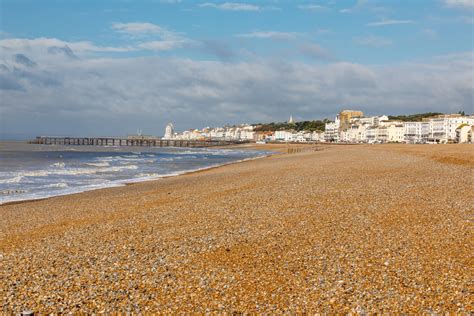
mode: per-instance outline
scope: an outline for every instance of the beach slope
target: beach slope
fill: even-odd
[[[472,312],[472,244],[473,166],[472,145],[419,146],[415,145],[362,145],[358,146],[322,146],[323,150],[279,155],[165,179],[41,200],[0,206],[0,238],[2,274],[2,311],[8,313],[29,310],[42,313],[119,311],[142,312],[342,312]]]

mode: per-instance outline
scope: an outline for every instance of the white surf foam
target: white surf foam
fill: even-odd
[[[45,185],[38,188],[65,188],[69,187],[68,184],[62,182],[60,183],[56,183]]]
[[[0,180],[0,183],[16,183],[20,182],[23,178],[24,177],[19,175],[11,178],[3,179]]]
[[[172,161],[175,159],[187,159],[192,160],[194,155],[199,154],[204,156],[219,155],[223,153],[223,150],[213,151],[206,151],[190,150],[182,156],[182,152],[173,153],[174,157],[162,157],[159,155],[152,156],[157,160],[140,157],[136,155],[126,155],[102,157],[97,158],[93,161],[87,163],[89,167],[85,168],[66,168],[61,164],[54,164],[45,170],[29,171],[25,171],[21,173],[5,173],[2,177],[7,176],[10,178],[0,180],[0,183],[12,183],[19,182],[26,177],[43,177],[51,175],[80,175],[108,173],[117,173],[120,177],[127,176],[128,179],[113,180],[109,176],[89,177],[74,177],[70,179],[74,181],[70,183],[65,179],[52,184],[43,185],[43,189],[52,188],[43,192],[37,192],[33,193],[27,192],[14,195],[6,195],[0,196],[0,204],[13,201],[48,198],[49,197],[77,193],[92,190],[123,185],[127,183],[131,183],[147,181],[189,173],[248,160],[258,159],[268,155],[266,154],[260,154],[239,160],[229,161],[225,163],[217,163],[197,168],[171,172],[173,164],[166,164],[165,161]],[[153,170],[141,170],[134,175],[132,170],[137,170],[143,161],[158,162],[163,161],[163,165],[159,169],[159,173]],[[245,152],[245,156],[250,155],[255,155],[256,153]],[[115,160],[120,163],[118,166],[111,163]],[[233,152],[238,155],[239,153],[228,149],[229,153]],[[36,182],[35,178],[27,180]],[[128,164],[131,160],[135,164]],[[44,180],[38,179],[39,183]]]
[[[110,166],[110,163],[106,161],[102,162],[90,163],[84,163],[87,165],[97,167],[106,167]]]

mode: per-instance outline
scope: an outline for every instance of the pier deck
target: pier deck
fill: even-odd
[[[73,145],[80,146],[78,145],[91,146],[138,146],[161,147],[205,147],[222,146],[243,143],[240,141],[212,140],[180,140],[156,138],[124,137],[81,137],[47,136],[38,136],[36,139],[30,142],[34,144],[53,145]]]

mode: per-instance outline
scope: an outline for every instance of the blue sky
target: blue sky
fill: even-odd
[[[103,46],[116,46],[129,45],[145,39],[134,39],[115,32],[112,27],[116,23],[152,23],[190,39],[216,41],[234,50],[244,49],[266,57],[280,58],[284,56],[293,59],[304,58],[292,52],[292,48],[299,42],[308,42],[320,45],[337,59],[367,64],[391,63],[472,50],[473,40],[472,10],[468,10],[470,0],[456,2],[428,0],[402,1],[270,1],[248,2],[248,7],[236,2],[160,1],[3,1],[2,28],[4,36],[24,38],[51,37],[67,41],[90,41]],[[199,50],[179,49],[172,52],[159,52],[161,54],[203,59],[215,59],[220,57]],[[154,50],[119,54],[123,56],[154,55]],[[246,58],[244,56],[233,56],[238,59]],[[256,37],[260,31],[262,37]],[[271,38],[270,32],[276,33]],[[268,37],[264,39],[265,31]]]
[[[342,1],[329,0],[311,1],[159,1],[17,1],[2,0],[1,5],[0,37],[1,59],[0,88],[2,92],[2,134],[70,133],[77,134],[86,128],[91,133],[122,134],[141,128],[158,135],[168,120],[181,129],[231,123],[283,120],[292,113],[297,119],[312,119],[332,116],[343,107],[358,107],[370,114],[413,112],[432,110],[446,112],[462,109],[472,113],[474,0],[418,0],[378,1],[374,0]],[[192,112],[208,112],[212,115],[193,115],[185,119]],[[71,123],[67,117],[72,111],[78,118]]]

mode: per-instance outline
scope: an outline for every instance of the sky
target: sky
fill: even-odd
[[[163,135],[166,123],[173,122],[177,131],[230,124],[286,121],[291,114],[296,120],[331,119],[342,109],[358,109],[369,115],[408,114],[432,111],[447,113],[461,111],[474,112],[474,0],[352,0],[262,1],[118,0],[112,1],[90,0],[0,0],[0,138],[26,139],[39,135],[105,136],[134,134],[139,128],[144,134]]]

